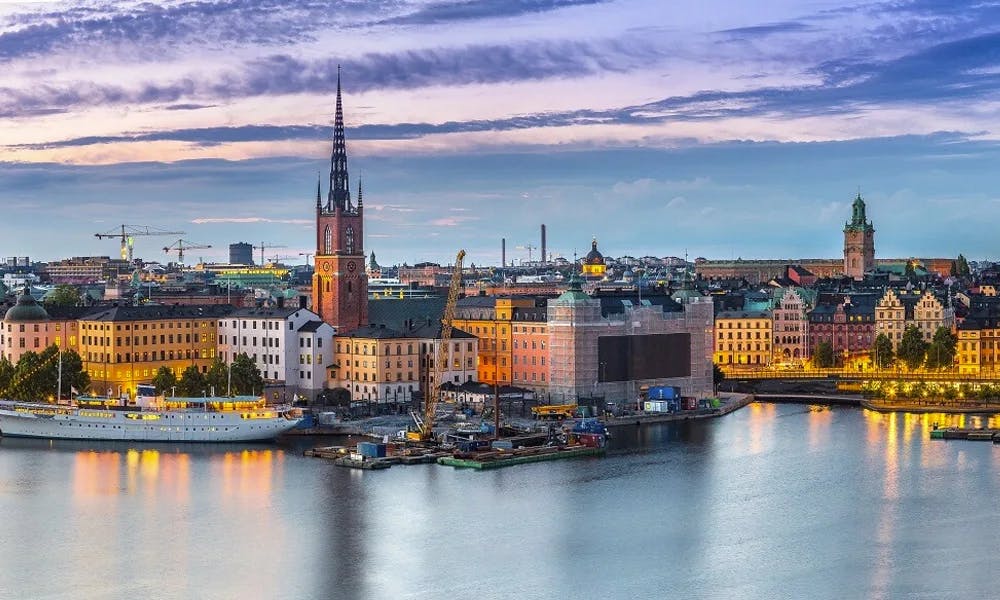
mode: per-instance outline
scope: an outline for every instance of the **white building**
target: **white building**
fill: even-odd
[[[269,393],[278,399],[290,401],[295,394],[313,399],[325,386],[326,367],[332,363],[332,339],[334,331],[332,326],[323,322],[317,314],[307,309],[278,307],[274,308],[240,308],[218,323],[218,356],[228,364],[239,354],[246,354],[256,363],[264,378]]]

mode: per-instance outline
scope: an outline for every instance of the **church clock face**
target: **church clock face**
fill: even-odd
[[[353,261],[349,261],[347,264],[347,270],[352,273],[356,270],[356,263]]]
[[[327,272],[329,272],[331,268],[331,266],[329,262],[324,262],[322,266],[322,269]]]

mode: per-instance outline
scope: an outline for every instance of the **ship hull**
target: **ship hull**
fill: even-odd
[[[269,418],[245,418],[239,413],[222,413],[175,411],[155,413],[132,411],[88,410],[78,409],[19,409],[13,408],[0,408],[0,436],[5,437],[82,440],[147,442],[196,442],[200,443],[268,441],[295,427],[298,421],[279,415]]]

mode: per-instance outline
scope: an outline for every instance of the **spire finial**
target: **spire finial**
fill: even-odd
[[[328,199],[328,209],[348,210],[350,202],[345,135],[344,130],[340,69],[338,64],[337,86],[333,146],[331,160],[330,185]]]
[[[317,170],[317,180],[316,203],[316,208],[320,210],[322,206],[321,203],[321,173]]]
[[[363,203],[362,184],[361,176],[359,174],[358,184],[357,206],[359,209],[363,207]]]

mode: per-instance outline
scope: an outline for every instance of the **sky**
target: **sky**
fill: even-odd
[[[93,236],[129,223],[185,232],[181,235],[136,238],[135,255],[150,260],[167,260],[162,248],[179,238],[213,248],[190,251],[186,259],[225,260],[232,241],[281,246],[265,252],[300,264],[314,248],[315,180],[327,181],[338,64],[341,70],[351,185],[363,180],[366,215],[364,246],[384,264],[448,261],[464,247],[472,264],[500,264],[500,239],[506,237],[509,261],[538,257],[539,225],[547,224],[549,252],[569,259],[587,252],[594,237],[606,255],[736,258],[834,258],[842,255],[842,228],[859,189],[875,227],[877,256],[1000,258],[994,225],[1000,218],[1000,0],[672,0],[299,0],[0,2],[0,255],[49,260],[67,256],[117,254],[117,242]]]

